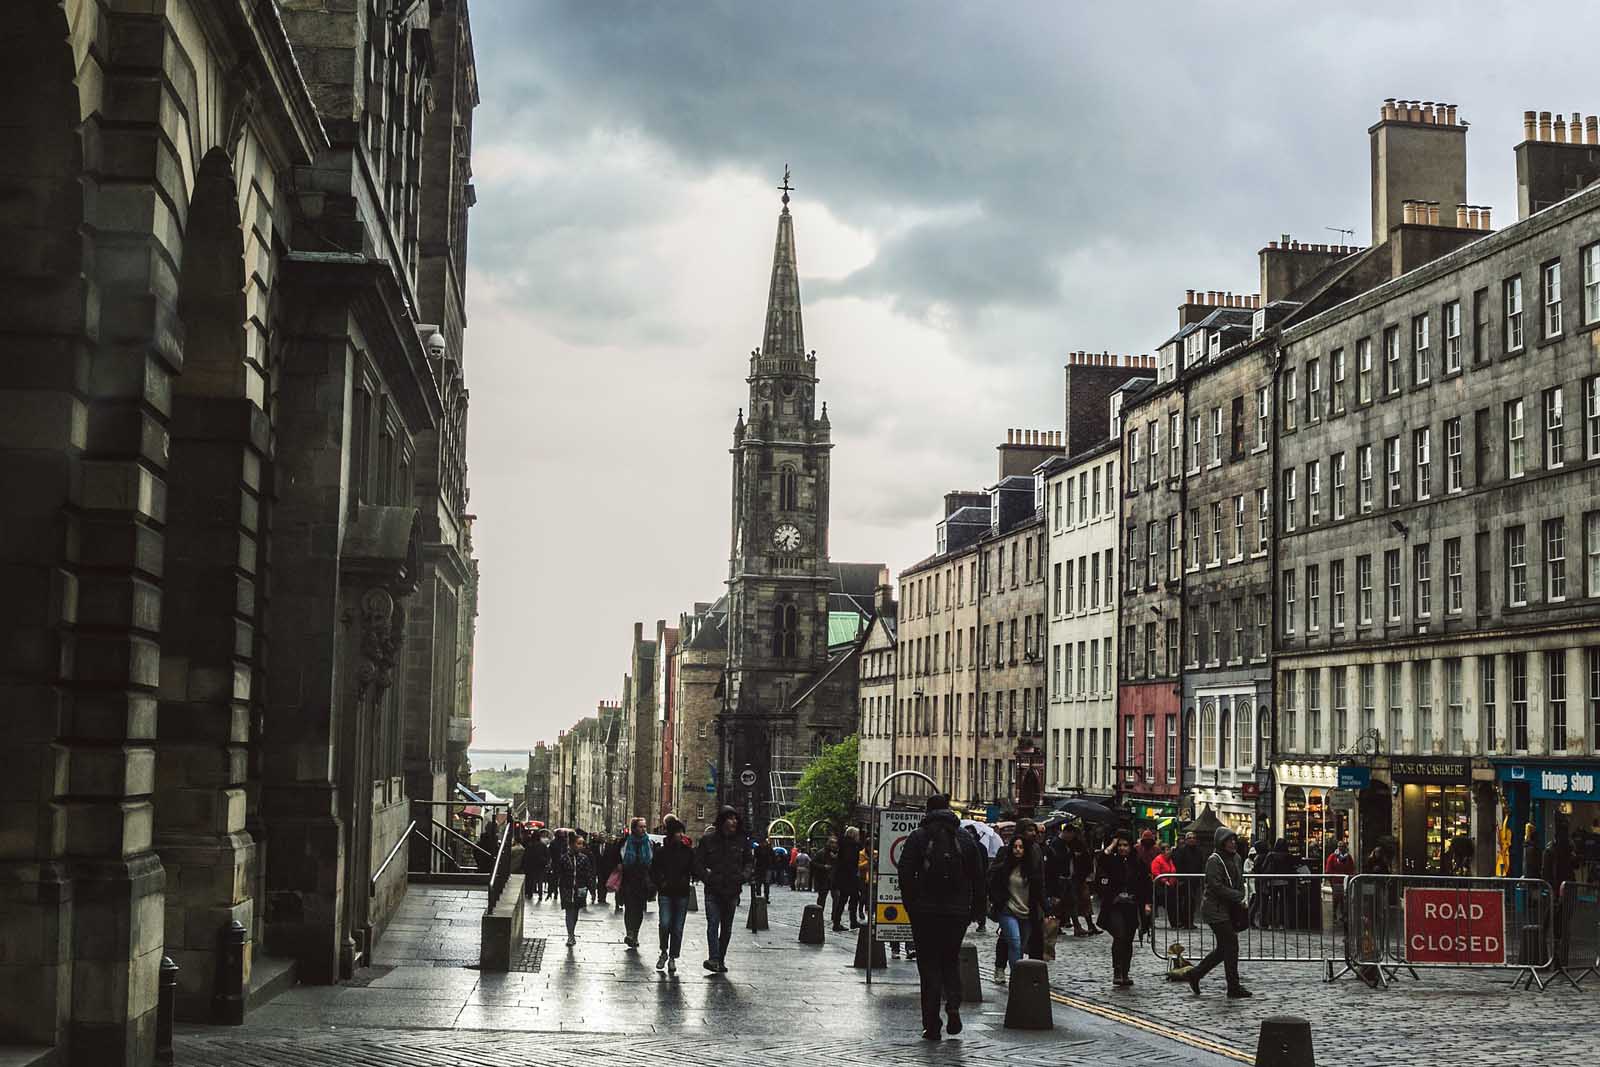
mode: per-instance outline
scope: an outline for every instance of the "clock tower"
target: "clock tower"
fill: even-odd
[[[771,819],[776,783],[814,754],[824,737],[812,728],[805,699],[829,667],[828,631],[831,576],[828,542],[830,431],[826,408],[816,411],[817,359],[805,348],[787,168],[774,251],[762,347],[750,352],[747,375],[748,401],[733,430],[730,560],[728,582],[728,662],[719,727],[722,737],[719,799],[743,810],[755,830]]]

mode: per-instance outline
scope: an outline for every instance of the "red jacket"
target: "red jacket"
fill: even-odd
[[[1347,879],[1355,874],[1355,865],[1353,856],[1347,853],[1341,861],[1337,852],[1330,852],[1325,862],[1324,875],[1337,875]],[[1335,890],[1343,890],[1343,879],[1332,886]]]
[[[1173,883],[1176,879],[1167,879],[1163,880],[1163,876],[1174,875],[1178,872],[1169,854],[1160,852],[1151,863],[1151,873],[1157,884],[1165,886]]]

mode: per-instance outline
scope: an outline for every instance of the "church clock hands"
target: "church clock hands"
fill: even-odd
[[[800,530],[794,525],[790,523],[784,523],[775,529],[773,535],[773,542],[777,547],[786,551],[794,551],[799,548],[801,541]]]

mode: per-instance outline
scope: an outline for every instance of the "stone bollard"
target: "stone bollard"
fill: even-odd
[[[963,944],[960,951],[959,968],[963,1003],[981,1003],[985,1000],[982,983],[978,968],[977,946],[969,944]]]
[[[1308,1020],[1292,1016],[1270,1016],[1261,1021],[1255,1060],[1256,1067],[1315,1067],[1311,1028]]]
[[[688,897],[687,912],[699,912],[698,894],[693,884],[691,884],[690,891]]]
[[[219,931],[219,938],[212,1008],[212,1023],[225,1025],[242,1025],[244,1018],[244,1004],[247,931],[238,920],[232,920]]]
[[[799,934],[799,942],[803,944],[820,945],[825,943],[824,922],[822,907],[814,904],[807,904],[804,909]]]
[[[760,897],[753,897],[750,903],[747,919],[747,929],[753,932],[768,931],[767,899]]]
[[[1008,1029],[1044,1030],[1053,1028],[1053,1015],[1047,964],[1038,960],[1023,960],[1012,965],[1009,984],[1004,1026]]]
[[[173,1028],[177,979],[180,967],[169,957],[163,956],[159,964],[158,1010],[156,1026],[155,1061],[159,1064],[170,1064],[174,1063],[173,1042]]]
[[[871,947],[871,969],[884,969],[888,966],[883,942],[870,939],[870,926],[864,925],[859,928],[858,941],[852,966],[859,969],[868,967],[869,942]]]

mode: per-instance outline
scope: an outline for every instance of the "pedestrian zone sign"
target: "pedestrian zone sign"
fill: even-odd
[[[922,824],[923,812],[886,809],[880,811],[875,843],[877,848],[875,905],[873,917],[874,937],[881,941],[911,941],[911,928],[901,895],[898,873],[898,862],[909,835]]]

